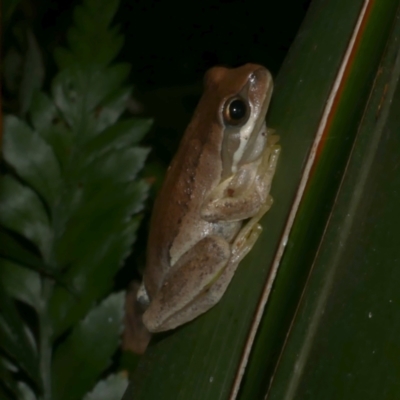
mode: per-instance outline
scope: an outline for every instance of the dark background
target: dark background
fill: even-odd
[[[134,97],[131,111],[140,116],[154,118],[154,126],[143,143],[152,149],[143,173],[153,184],[143,223],[138,234],[135,252],[127,262],[120,275],[119,284],[124,287],[134,271],[129,265],[135,264],[139,269],[143,267],[149,217],[153,200],[168,165],[201,94],[203,76],[206,70],[218,64],[233,67],[250,62],[265,65],[275,77],[304,17],[311,0],[289,0],[285,1],[259,0],[209,0],[184,2],[177,0],[122,0],[114,21],[125,38],[124,47],[118,57],[119,61],[131,63],[132,68],[129,83],[134,86]],[[11,45],[21,24],[30,28],[36,37],[44,60],[46,75],[44,90],[48,89],[57,71],[53,56],[54,49],[58,46],[66,46],[66,33],[73,23],[73,10],[81,1],[22,0],[9,25],[4,28],[3,52]]]
[[[132,64],[131,81],[135,87],[135,98],[140,104],[138,111],[140,115],[150,116],[155,119],[154,129],[146,140],[153,148],[152,156],[164,164],[168,164],[201,93],[201,81],[206,70],[217,64],[234,67],[249,62],[263,64],[276,76],[303,18],[311,0],[264,1],[258,0],[209,0],[184,2],[177,0],[122,0],[114,21],[126,39],[119,60]],[[23,0],[10,23],[16,25],[23,20],[34,32],[41,48],[46,68],[46,85],[49,85],[57,70],[53,58],[54,47],[66,44],[66,32],[73,22],[73,9],[80,1]],[[13,25],[5,31],[11,33]]]
[[[203,1],[140,0],[142,1],[123,1],[117,20],[121,22],[121,27],[126,39],[122,57],[133,65],[132,79],[137,89],[135,94],[143,102],[145,113],[155,118],[155,134],[148,136],[157,156],[164,164],[168,163],[191,116],[202,90],[202,79],[207,69],[218,64],[233,67],[250,62],[264,65],[276,76],[303,18],[311,0],[281,1],[240,0],[226,1],[207,0]]]

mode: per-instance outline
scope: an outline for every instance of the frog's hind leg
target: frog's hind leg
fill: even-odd
[[[182,255],[165,278],[161,287],[154,298],[152,299],[149,307],[144,314],[143,320],[148,329],[153,332],[162,331],[174,328],[193,319],[207,310],[215,303],[203,302],[203,299],[208,290],[219,278],[230,258],[231,252],[229,243],[224,239],[218,236],[208,236],[199,241],[195,246]]]
[[[262,231],[262,226],[258,223],[261,218],[269,209],[272,205],[273,201],[272,197],[268,196],[266,201],[255,216],[251,218],[242,228],[235,239],[231,247],[231,256],[227,264],[218,280],[209,290],[208,297],[213,300],[214,304],[219,301],[219,300],[225,292],[236,271],[239,263],[247,254],[252,248]]]
[[[263,229],[258,223],[260,219],[272,205],[272,199],[269,195],[267,200],[255,216],[249,219],[239,232],[232,245],[219,236],[212,236],[204,238],[180,258],[164,281],[162,286],[143,316],[143,321],[150,331],[154,332],[172,329],[195,318],[208,310],[218,302],[226,290],[241,260],[250,250]]]

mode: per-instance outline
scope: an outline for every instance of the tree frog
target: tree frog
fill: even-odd
[[[265,119],[273,88],[272,76],[263,66],[249,64],[233,69],[214,67],[207,72],[204,81],[205,90],[169,168],[155,203],[151,221],[147,254],[147,262],[138,296],[139,303],[144,306],[143,323],[151,333],[173,329],[195,318],[215,305],[225,292],[241,260],[251,249],[261,232],[260,219],[271,206],[272,199],[269,193],[281,147],[276,144],[278,138],[266,127]]]

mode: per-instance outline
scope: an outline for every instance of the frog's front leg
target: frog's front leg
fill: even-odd
[[[193,319],[208,309],[209,307],[204,308],[201,299],[204,294],[218,279],[229,260],[231,255],[231,246],[226,240],[218,236],[208,236],[201,240],[189,250],[181,256],[179,260],[172,266],[170,271],[166,276],[159,290],[151,301],[150,305],[143,315],[143,321],[147,328],[152,332],[162,331],[174,328]]]
[[[272,197],[269,194],[271,184],[275,171],[281,148],[276,144],[279,139],[276,135],[271,135],[269,138],[269,144],[264,153],[257,177],[259,181],[256,186],[257,190],[264,190],[268,195],[266,200],[258,210],[256,214],[246,222],[237,235],[232,246],[232,253],[230,262],[240,262],[251,249],[262,231],[262,227],[258,223],[264,214],[271,208],[273,201]]]
[[[274,175],[280,151],[280,146],[276,144],[279,138],[272,134],[268,139],[268,144],[260,159],[245,165],[231,178],[221,183],[213,192],[206,201],[201,211],[201,217],[210,222],[243,220],[255,216],[268,200],[271,183]]]

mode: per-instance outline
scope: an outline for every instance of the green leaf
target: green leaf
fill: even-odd
[[[80,6],[76,7],[74,14],[74,18],[76,26],[69,30],[68,35],[68,42],[72,51],[66,51],[63,49],[57,49],[55,55],[60,68],[65,68],[70,67],[73,63],[88,64],[107,65],[112,61],[122,48],[123,40],[117,29],[110,29],[109,26],[116,12],[119,2],[115,0],[106,2],[94,2],[86,1]]]
[[[77,28],[72,28],[68,33],[68,40],[71,45],[73,52],[73,58],[75,62],[79,60],[82,64],[97,63],[101,65],[107,65],[118,53],[121,49],[123,44],[123,39],[121,35],[117,35],[117,30],[90,32],[89,33],[90,40],[81,40],[82,36],[87,32],[82,32]],[[69,64],[67,60],[57,57],[60,64],[67,65]],[[102,41],[101,46],[100,47],[98,41]],[[104,47],[108,45],[108,49]]]
[[[19,395],[18,399],[21,400],[36,400],[37,398],[35,394],[32,390],[26,383],[22,382],[18,382],[18,387]]]
[[[394,22],[381,64],[377,70],[368,105],[364,109],[363,118],[357,130],[357,135],[338,194],[316,256],[291,328],[271,385],[268,399],[313,399],[317,398],[332,399],[395,399],[400,396],[399,373],[400,340],[397,331],[400,321],[397,305],[400,301],[400,293],[398,289],[400,250],[399,244],[400,226],[399,204],[400,200],[400,177],[398,167],[400,147],[400,121],[399,117],[400,97],[400,53],[398,43],[400,31],[400,9],[397,1],[397,11],[393,12]],[[381,11],[382,4],[378,2],[372,11]],[[315,194],[313,180],[309,197]]]
[[[11,235],[4,231],[0,229],[0,257],[17,263],[26,268],[28,268],[41,273],[48,276],[54,277],[54,273],[52,268],[45,263],[36,255],[30,251]]]
[[[51,246],[51,233],[49,225],[49,220],[43,205],[37,195],[29,188],[21,184],[13,178],[9,176],[5,176],[0,178],[0,221],[1,225],[8,229],[20,234],[30,240],[38,246],[44,256],[48,255],[50,244]]]
[[[106,129],[115,124],[118,119],[126,109],[127,104],[128,100],[131,95],[132,89],[127,87],[118,90],[110,95],[99,107],[97,114],[97,126],[96,130],[100,132]]]
[[[320,248],[320,242],[326,228],[326,221],[331,215],[339,183],[355,137],[360,128],[359,123],[362,115],[366,113],[365,106],[375,79],[382,71],[379,63],[387,47],[387,42],[398,2],[382,2],[371,4],[367,10],[355,48],[350,57],[343,81],[338,90],[339,95],[335,102],[329,121],[318,151],[318,155],[307,188],[286,246],[285,254],[281,262],[280,270],[268,306],[268,310],[263,319],[259,336],[253,351],[254,364],[249,370],[248,377],[255,374],[272,376],[276,367],[275,362],[286,338],[290,327],[311,268],[315,268],[314,261],[316,250]],[[255,386],[254,379],[248,378],[243,398],[257,396],[252,390]],[[258,388],[264,396],[268,385],[261,383]],[[312,17],[319,20],[318,11]]]
[[[113,179],[115,183],[125,183],[133,181],[136,177],[138,172],[142,169],[145,161],[150,150],[138,147],[132,148],[128,148],[111,151],[99,157],[87,166],[81,179],[91,183],[87,187],[88,192],[96,189],[102,180],[109,179]]]
[[[28,330],[21,319],[12,299],[5,293],[5,289],[1,286],[0,295],[0,346],[7,355],[37,383],[40,381],[38,375],[38,364],[36,350],[33,348],[31,338],[32,334]]]
[[[11,296],[30,305],[37,310],[39,309],[41,301],[41,282],[38,273],[32,271],[15,263],[5,260],[0,258],[0,280],[8,293]]]
[[[5,356],[0,356],[0,364],[8,370],[13,373],[18,372],[18,370],[17,366],[12,363],[8,358],[5,358]]]
[[[141,354],[134,353],[133,351],[128,350],[124,350],[120,359],[119,365],[122,370],[130,371],[134,371],[136,368],[141,358]],[[128,299],[128,294],[127,297]],[[126,311],[125,314],[126,316]]]
[[[41,92],[36,92],[30,110],[30,116],[32,124],[37,132],[51,147],[62,169],[66,169],[70,157],[73,146],[73,139],[71,130],[69,130],[63,122],[60,114],[52,101],[48,96]]]
[[[17,384],[9,368],[8,368],[4,358],[0,356],[0,381],[11,394],[15,396],[17,391]],[[6,397],[4,394],[4,398],[11,398],[11,396]]]
[[[47,95],[42,92],[35,92],[32,103],[30,109],[30,116],[33,126],[37,132],[41,132],[42,130],[46,128],[53,123],[54,119],[59,118],[58,112],[53,102]]]
[[[6,346],[11,361],[19,367],[15,379],[24,379],[28,368],[19,358],[30,355],[21,348],[26,345],[40,349],[33,367],[41,379],[31,378],[25,382],[37,390],[39,399],[120,398],[128,381],[120,375],[111,375],[115,367],[110,368],[112,357],[118,347],[124,312],[124,294],[112,295],[115,276],[131,249],[141,217],[140,213],[148,191],[148,183],[136,178],[150,150],[136,146],[150,125],[149,120],[134,120],[118,121],[126,110],[132,88],[123,86],[131,67],[127,64],[109,65],[121,48],[123,40],[117,29],[108,28],[120,2],[104,0],[83,0],[83,5],[75,11],[76,26],[67,33],[70,50],[56,50],[61,71],[52,82],[52,97],[38,91],[28,97],[30,126],[14,117],[8,118],[4,156],[13,173],[0,180],[0,281],[7,286],[3,293],[36,309],[37,319],[33,317],[34,337],[20,320],[25,336],[15,344],[9,328],[10,322],[0,313],[0,346]],[[29,386],[20,383],[17,398],[31,400],[36,397]],[[22,239],[27,238],[40,248],[43,259],[35,256],[34,249]],[[17,310],[2,302],[0,294],[0,305],[13,314],[19,318]],[[22,310],[29,313],[30,309],[18,303]],[[47,269],[51,265],[51,274]]]
[[[11,46],[2,57],[2,84],[8,91],[14,95],[18,92],[20,80],[21,71],[23,63],[23,57],[21,53],[15,48]],[[2,7],[3,12],[4,7]],[[4,6],[4,4],[1,5]]]
[[[86,0],[83,5],[76,7],[74,14],[74,18],[75,24],[79,29],[83,31],[83,35],[87,38],[87,33],[94,32],[97,30],[104,30],[109,31],[108,27],[111,23],[118,9],[119,4],[118,0],[105,1],[99,2],[95,0]],[[74,45],[70,43],[71,49]],[[97,39],[95,43],[99,43]],[[91,19],[93,22],[89,23]],[[102,45],[101,42],[99,47]]]
[[[7,162],[15,168],[19,175],[37,191],[49,205],[53,205],[57,197],[61,181],[59,165],[55,156],[50,146],[35,132],[30,129],[25,123],[13,116],[9,116],[5,120],[4,145],[4,157]],[[20,156],[24,153],[24,157]]]
[[[128,384],[128,380],[125,373],[121,373],[117,374],[111,375],[105,379],[98,382],[94,389],[89,393],[85,396],[83,400],[120,400],[124,393],[126,389]]]
[[[90,308],[94,300],[105,294],[112,288],[114,275],[118,270],[122,262],[129,254],[131,245],[135,238],[135,234],[139,224],[138,218],[132,220],[120,234],[111,235],[105,235],[106,239],[102,238],[101,242],[99,238],[94,237],[92,242],[86,244],[86,252],[81,255],[70,268],[64,276],[70,284],[79,291],[80,295],[78,298],[68,291],[61,287],[55,288],[53,296],[50,303],[50,310],[53,323],[54,334],[56,337],[66,330],[69,326],[81,318]],[[113,232],[117,232],[117,228],[113,228]]]
[[[143,202],[146,197],[148,186],[142,181],[123,184],[106,185],[96,192],[94,189],[87,192],[85,200],[75,209],[68,222],[63,235],[59,238],[56,250],[59,261],[63,266],[80,258],[86,254],[91,254],[89,248],[93,245],[97,246],[100,252],[104,251],[104,245],[99,247],[99,243],[111,240],[109,233],[110,231],[122,234],[124,228],[129,222],[129,216],[136,213],[142,209]],[[90,239],[84,243],[80,243],[82,235],[89,230],[92,234]],[[100,229],[95,229],[99,227],[99,221],[101,221]]]
[[[24,60],[21,83],[19,90],[19,96],[21,112],[24,115],[30,107],[34,93],[41,88],[44,78],[44,66],[39,46],[33,33],[30,29],[27,29],[26,35],[27,43],[27,51]]]
[[[35,291],[40,290],[40,285],[38,273],[53,280],[59,285],[67,290],[72,294],[76,295],[72,287],[65,283],[62,276],[54,268],[54,266],[50,266],[43,262],[39,257],[28,250],[15,239],[4,231],[0,230],[0,276],[6,284],[7,290],[11,290],[10,294],[22,301],[26,301],[24,287],[27,291],[28,297],[31,301],[26,302],[38,310],[40,293],[36,293],[37,296],[36,301],[33,301],[31,290]]]
[[[131,119],[119,121],[109,128],[107,129],[91,140],[84,146],[83,158],[89,163],[94,158],[102,155],[110,150],[117,150],[129,147],[138,143],[150,128],[153,122],[152,120],[135,118],[136,119]]]
[[[71,152],[73,149],[73,142],[72,131],[68,129],[65,125],[61,124],[54,124],[39,132],[43,138],[52,148],[57,158],[60,165],[60,169],[64,170],[68,168],[68,164],[70,160]]]
[[[55,238],[54,252],[59,269],[63,271],[66,281],[80,293],[76,296],[61,287],[56,287],[52,296],[50,309],[55,338],[85,315],[97,299],[105,295],[111,288],[115,274],[130,251],[140,219],[131,217],[141,210],[148,191],[148,185],[142,181],[133,182],[149,150],[130,147],[141,138],[150,122],[129,120],[121,123],[115,121],[125,109],[130,90],[120,87],[130,69],[124,64],[106,67],[107,62],[90,62],[79,52],[93,40],[92,33],[102,35],[101,28],[91,29],[91,24],[104,23],[106,32],[110,17],[97,14],[102,5],[85,2],[83,8],[78,10],[79,26],[69,35],[69,40],[75,41],[71,52],[62,52],[68,65],[63,69],[53,83],[54,102],[73,133],[71,158],[63,163],[66,174],[63,194],[55,212]],[[116,32],[108,32],[109,38],[114,37],[114,45],[118,47]],[[88,25],[84,24],[81,18],[88,18]],[[95,46],[100,42],[97,37]]]
[[[99,132],[89,130],[88,126],[92,128],[86,121],[88,118],[88,114],[92,113],[96,107],[117,89],[128,76],[130,67],[126,64],[120,64],[107,68],[100,68],[97,66],[89,66],[85,68],[72,67],[66,70],[61,71],[55,79],[53,83],[53,95],[55,103],[72,129],[78,133],[83,134],[89,132],[93,135]]]
[[[81,399],[86,392],[91,389],[100,375],[110,364],[112,355],[118,347],[122,328],[125,293],[121,292],[110,296],[90,312],[59,347],[55,352],[53,364],[53,383],[54,397],[60,400],[68,400]]]

